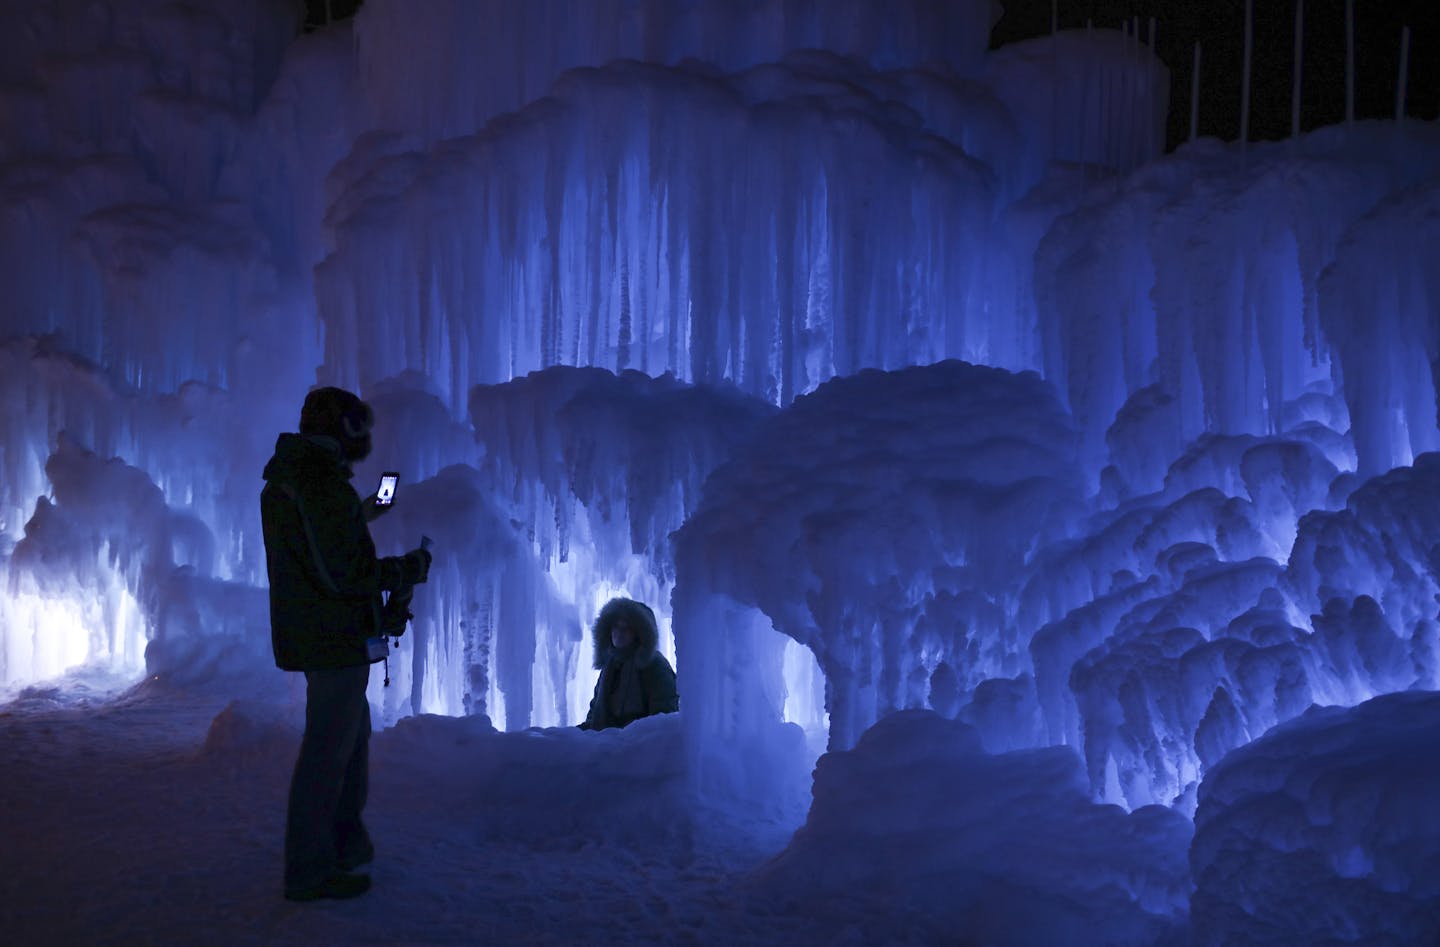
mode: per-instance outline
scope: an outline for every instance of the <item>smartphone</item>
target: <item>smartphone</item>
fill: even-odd
[[[393,503],[399,476],[398,472],[386,472],[382,474],[376,494],[376,506],[387,507]]]

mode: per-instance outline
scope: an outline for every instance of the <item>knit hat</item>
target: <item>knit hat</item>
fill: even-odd
[[[364,459],[371,451],[370,431],[374,423],[374,414],[370,406],[353,393],[336,387],[321,387],[309,391],[302,407],[299,430],[303,435],[321,435],[335,438],[340,444],[345,457],[353,463]]]

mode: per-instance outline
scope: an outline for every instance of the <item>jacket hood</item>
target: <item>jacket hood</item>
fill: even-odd
[[[658,628],[653,611],[646,604],[627,598],[613,598],[603,606],[591,629],[592,642],[594,647],[594,668],[601,669],[605,667],[615,650],[610,639],[610,631],[617,618],[623,615],[635,630],[637,639],[634,655],[642,666],[648,663],[658,650]]]
[[[339,443],[333,438],[320,435],[301,435],[293,433],[281,433],[277,439],[274,455],[266,464],[262,476],[267,481],[296,482],[314,477],[318,473],[332,472],[338,468],[346,478],[353,473],[344,461]]]

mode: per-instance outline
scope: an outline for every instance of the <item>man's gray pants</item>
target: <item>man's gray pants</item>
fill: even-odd
[[[361,861],[374,851],[361,817],[368,793],[368,744],[371,731],[370,711],[366,695],[370,666],[306,671],[307,689],[305,729],[290,788],[285,843],[285,888],[288,893],[314,888],[339,871],[340,860]]]

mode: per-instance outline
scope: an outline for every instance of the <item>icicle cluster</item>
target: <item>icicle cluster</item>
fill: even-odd
[[[1431,127],[1419,125],[1372,129],[1364,138],[1329,130],[1292,143],[1249,149],[1248,164],[1237,164],[1234,154],[1204,142],[1147,166],[1121,182],[1107,182],[1079,208],[1055,222],[1038,246],[1035,275],[1045,376],[1060,389],[1084,432],[1091,463],[1101,460],[1100,436],[1132,393],[1154,382],[1176,402],[1177,435],[1184,444],[1206,432],[1266,434],[1283,430],[1285,406],[1331,375],[1352,406],[1351,417],[1359,434],[1391,424],[1380,405],[1394,404],[1390,379],[1342,366],[1367,351],[1410,351],[1422,370],[1406,365],[1392,383],[1415,393],[1403,405],[1409,427],[1424,427],[1416,446],[1431,448],[1433,389],[1421,360],[1436,347],[1425,317],[1423,213],[1412,213],[1410,224],[1381,237],[1379,227],[1361,220],[1383,199],[1412,204],[1411,188],[1433,172],[1440,157],[1440,138]],[[1349,297],[1358,281],[1320,276],[1335,263],[1379,285],[1363,299]],[[1397,347],[1373,345],[1376,317],[1395,320]],[[1371,474],[1409,458],[1390,451],[1364,471]],[[1348,324],[1356,327],[1342,341],[1328,336]],[[1385,294],[1405,292],[1404,302],[1385,303]]]
[[[750,393],[782,404],[838,372],[927,362],[948,353],[1014,355],[988,332],[982,271],[995,193],[984,167],[926,129],[914,114],[866,87],[867,74],[842,60],[814,56],[727,79],[702,70],[626,64],[570,74],[543,100],[475,135],[417,155],[390,138],[363,143],[369,161],[342,171],[351,182],[330,213],[338,248],[317,271],[317,293],[326,327],[326,374],[339,383],[361,386],[408,368],[439,379],[453,405],[472,381],[499,382],[551,364],[598,365],[709,383],[728,378]]]
[[[584,717],[594,683],[586,630],[610,594],[626,594],[649,603],[661,619],[662,650],[675,657],[669,619],[673,574],[669,535],[696,509],[706,477],[770,410],[732,389],[708,390],[638,373],[556,367],[503,385],[477,386],[470,391],[471,434],[454,425],[436,396],[395,385],[376,394],[376,454],[357,474],[357,487],[365,490],[392,457],[421,458],[417,484],[402,483],[394,511],[375,523],[372,531],[384,549],[412,548],[423,533],[436,541],[431,581],[417,593],[417,622],[398,663],[402,689],[383,696],[391,719],[411,712],[486,713],[501,726],[574,724]],[[450,448],[435,461],[451,464],[432,477],[422,459],[441,444]]]

